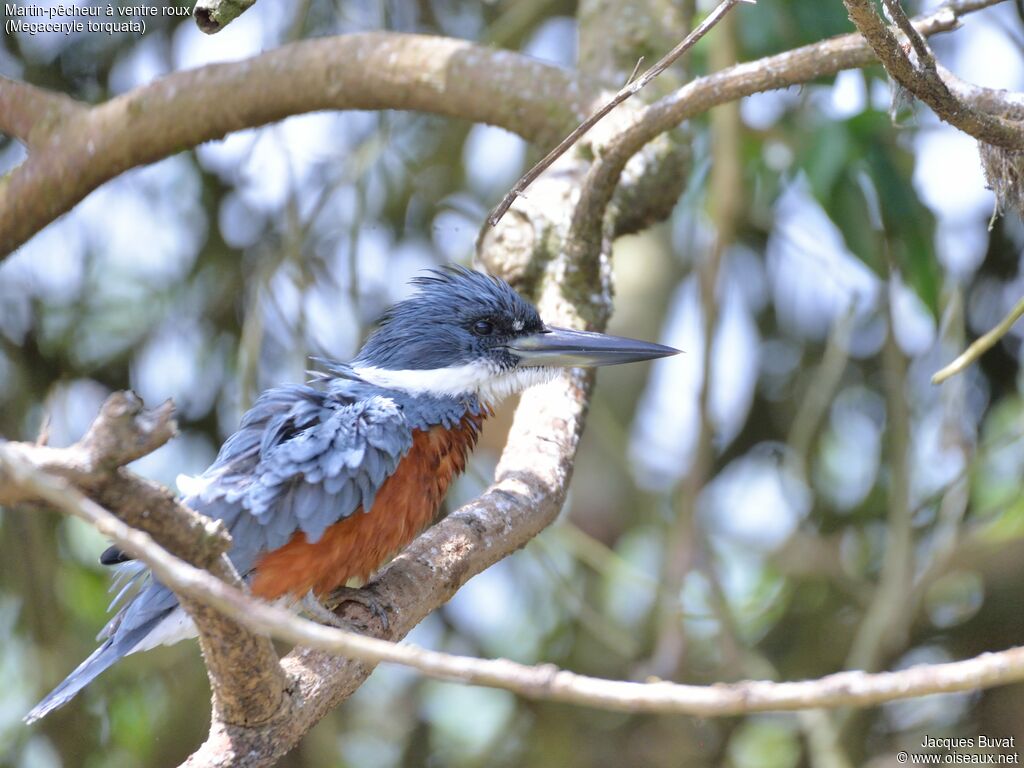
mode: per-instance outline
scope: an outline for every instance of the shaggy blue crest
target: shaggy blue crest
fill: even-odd
[[[544,325],[535,307],[523,298],[506,282],[498,278],[457,265],[433,270],[410,281],[420,289],[410,297],[396,304],[383,315],[378,328],[369,338],[353,362],[354,366],[370,366],[391,370],[423,370],[468,364],[486,357],[494,358],[502,367],[515,367],[515,358],[494,352],[510,338],[543,330]],[[493,332],[484,338],[473,331],[478,322],[490,322]]]

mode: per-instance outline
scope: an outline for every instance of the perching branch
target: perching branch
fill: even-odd
[[[387,628],[357,604],[342,605],[343,615],[365,625],[371,635],[399,640],[473,576],[523,546],[556,518],[565,498],[593,377],[578,372],[567,374],[553,384],[533,389],[524,395],[493,484],[481,497],[467,504],[421,535],[366,586],[388,616]],[[246,765],[269,765],[295,745],[326,713],[353,693],[371,673],[375,664],[321,650],[297,648],[282,661],[293,681],[292,694],[275,720],[253,729],[228,725],[215,718],[207,741],[185,764],[193,767],[231,764],[235,757],[246,756]]]
[[[223,526],[179,504],[167,490],[124,469],[123,465],[155,450],[177,433],[170,402],[146,411],[138,398],[130,393],[116,393],[107,400],[87,434],[76,445],[61,449],[15,442],[0,443],[0,504],[7,506],[42,499],[50,501],[54,488],[70,489],[95,508],[115,510],[123,526],[147,531],[181,560],[206,569],[228,583],[242,585],[226,553],[231,541]],[[276,654],[268,639],[252,634],[215,611],[186,599],[182,602],[199,627],[217,710],[226,721],[238,723],[260,722],[270,717],[280,704],[286,683]]]
[[[1006,317],[1001,320],[997,325],[969,345],[966,350],[950,363],[934,374],[931,380],[933,384],[939,384],[964,370],[974,363],[987,351],[1006,335],[1017,321],[1024,313],[1024,299],[1021,299]]]
[[[777,710],[798,710],[824,707],[863,706],[931,694],[972,690],[1024,680],[1024,648],[1015,648],[958,662],[919,666],[895,672],[878,673],[846,672],[802,682],[749,681],[713,686],[690,686],[661,681],[643,683],[608,680],[579,675],[549,665],[529,666],[502,659],[488,660],[437,652],[410,645],[403,645],[313,623],[281,608],[256,599],[171,555],[149,536],[132,528],[61,480],[33,468],[7,446],[0,446],[0,464],[19,487],[88,522],[122,547],[144,560],[161,580],[177,592],[209,605],[253,632],[269,635],[298,645],[374,664],[388,662],[412,668],[432,678],[505,689],[532,699],[551,700],[615,711],[694,715],[708,717]]]

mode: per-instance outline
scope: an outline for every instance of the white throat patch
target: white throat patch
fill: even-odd
[[[435,369],[390,370],[373,367],[353,367],[354,373],[365,381],[384,388],[401,390],[413,395],[427,395],[457,397],[465,395],[475,395],[487,405],[494,405],[511,395],[536,384],[549,382],[558,374],[558,368],[525,367],[502,371],[485,363],[472,363],[464,365]]]

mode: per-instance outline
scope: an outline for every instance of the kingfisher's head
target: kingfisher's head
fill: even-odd
[[[460,267],[445,267],[413,280],[418,289],[411,297],[389,308],[351,365],[357,375],[373,384],[416,394],[459,397],[472,394],[491,404],[528,386],[552,379],[560,368],[608,365],[651,359],[675,354],[679,351],[662,345],[602,334],[547,327],[532,304],[521,297],[504,280]]]

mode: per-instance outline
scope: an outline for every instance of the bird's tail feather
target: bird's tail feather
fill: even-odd
[[[40,719],[56,709],[66,704],[86,685],[125,655],[128,649],[123,648],[121,644],[108,639],[99,647],[24,717],[24,721],[28,724]]]
[[[84,687],[112,665],[131,652],[174,610],[176,602],[171,607],[153,612],[144,620],[133,626],[127,626],[123,623],[88,657],[24,717],[24,722],[29,724],[44,717],[52,711],[65,705]]]

